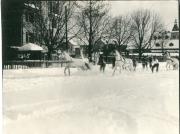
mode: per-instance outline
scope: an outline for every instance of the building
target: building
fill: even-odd
[[[163,31],[155,34],[148,49],[145,49],[143,55],[146,56],[157,56],[162,58],[163,54],[163,53],[167,51],[171,53],[171,56],[177,57],[176,56],[180,57],[179,56],[179,27],[177,21],[178,20],[175,20],[174,25],[171,31]],[[138,50],[136,49],[135,48],[131,41],[127,47],[128,52],[129,50],[130,55],[138,55]]]
[[[2,60],[3,62],[9,59],[13,56],[13,51],[9,48],[12,46],[20,46],[21,44],[21,32],[22,23],[21,19],[23,7],[23,3],[22,3],[19,1],[9,1],[3,0],[2,3],[2,38]]]
[[[56,20],[49,20],[52,18],[58,16],[58,12],[59,8],[58,9],[57,2],[59,1],[29,1],[25,2],[21,1],[6,1],[4,0],[2,3],[2,30],[3,36],[2,34],[3,42],[2,41],[3,49],[3,61],[11,60],[15,57],[14,56],[17,51],[14,51],[14,48],[17,48],[22,46],[28,43],[34,43],[44,48],[44,44],[46,47],[46,43],[43,41],[39,32],[37,32],[36,24],[37,20],[37,14],[41,14],[44,18],[44,19],[48,18],[45,25],[49,26],[49,28],[51,28],[55,31],[57,31],[57,24]],[[74,51],[78,51],[76,46],[71,45],[71,50],[75,50],[70,52],[75,53]],[[63,41],[62,40],[60,44],[57,40],[54,44],[61,45]],[[76,49],[74,48],[72,47],[76,47]],[[54,31],[53,34],[55,34]]]
[[[175,20],[174,25],[171,32],[170,31],[166,31],[159,33],[154,36],[154,40],[156,40],[152,42],[154,42],[152,45],[151,52],[154,53],[164,53],[166,51],[170,52],[172,56],[179,56],[179,28],[177,22],[177,20]]]

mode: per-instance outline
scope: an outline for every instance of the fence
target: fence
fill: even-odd
[[[68,62],[69,61],[60,60],[62,61],[56,60],[58,61],[50,61],[34,60],[27,60],[25,61],[8,61],[4,62],[3,67],[3,69],[21,69],[36,68],[42,68],[57,67],[61,67],[65,66]]]
[[[5,61],[3,65],[3,69],[21,69],[36,68],[43,68],[58,67],[64,67],[68,62],[69,64],[69,61],[61,60],[54,60],[50,61],[46,60],[21,60],[17,61]],[[105,59],[107,64],[111,64],[115,59],[114,60],[114,56],[104,56]],[[161,55],[159,58],[158,56],[158,58],[160,62],[165,60],[164,59]],[[138,59],[138,56],[133,56],[137,59],[136,60],[140,62]]]

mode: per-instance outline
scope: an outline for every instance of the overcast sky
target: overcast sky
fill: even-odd
[[[163,19],[165,24],[169,31],[170,30],[171,30],[174,24],[174,20],[177,19],[178,19],[178,1],[173,0],[169,1],[165,0],[167,1],[132,1],[128,0],[130,1],[110,1],[111,9],[110,14],[111,12],[112,16],[116,16],[120,14],[123,14],[131,12],[136,9],[137,9],[141,8],[154,10],[155,12],[159,13],[162,18]]]

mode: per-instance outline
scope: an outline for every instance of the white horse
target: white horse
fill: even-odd
[[[133,61],[132,60],[128,58],[124,58],[116,49],[115,51],[115,59],[116,59],[114,68],[112,76],[113,74],[114,76],[116,69],[117,71],[118,66],[119,67],[119,71],[121,74],[122,69],[125,69],[131,71],[133,70]]]
[[[68,53],[64,51],[62,55],[63,55],[64,58],[67,62],[64,69],[64,74],[67,75],[66,71],[68,70],[68,74],[70,77],[70,68],[76,67],[74,68],[80,68],[82,70],[86,70],[91,69],[90,64],[87,58],[84,58],[82,51],[81,49],[81,59],[72,58]]]
[[[173,67],[173,70],[177,70],[179,66],[179,60],[175,58],[171,58],[170,53],[166,52],[164,55],[166,59],[166,69],[168,70],[172,69],[170,68]]]
[[[124,69],[128,70],[129,71],[133,71],[134,67],[133,68],[133,63],[132,59],[128,58],[124,58],[124,66],[123,64]]]

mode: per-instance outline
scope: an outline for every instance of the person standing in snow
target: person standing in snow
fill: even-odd
[[[112,58],[112,70],[115,66],[116,57],[115,59],[115,53],[114,51]]]
[[[99,59],[100,71],[104,71],[103,72],[105,71],[106,63],[104,59],[103,54],[100,54]]]
[[[147,60],[144,56],[142,59],[142,66],[144,71],[145,67],[147,70],[147,63],[148,65]]]
[[[137,62],[134,56],[132,60],[133,62],[133,68],[135,72],[136,70]]]
[[[151,70],[152,67],[152,57],[150,55],[149,60],[149,66]]]
[[[155,57],[154,56],[152,63],[152,68],[151,69],[153,74],[154,68],[156,68],[156,72],[158,72],[159,68],[159,62],[157,58]]]

